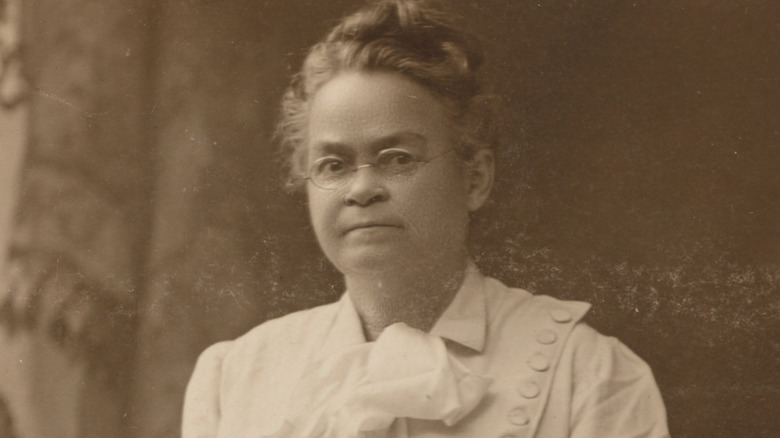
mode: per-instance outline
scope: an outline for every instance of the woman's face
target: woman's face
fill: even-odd
[[[420,166],[414,174],[388,179],[382,178],[375,167],[360,167],[342,187],[328,190],[307,182],[307,193],[312,224],[324,253],[342,273],[373,273],[453,261],[464,258],[469,211],[478,208],[484,200],[475,198],[468,173],[455,153],[449,153],[453,146],[451,124],[445,107],[423,87],[399,74],[378,72],[347,72],[337,76],[322,87],[314,97],[310,107],[308,131],[308,167],[330,156],[356,166],[376,163],[376,155],[391,148],[405,149],[420,160],[436,159]]]

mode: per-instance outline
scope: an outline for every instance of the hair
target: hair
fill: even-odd
[[[499,147],[498,119],[493,96],[486,94],[478,74],[485,58],[478,40],[457,26],[454,14],[432,0],[379,0],[371,2],[355,13],[344,18],[325,38],[310,49],[299,73],[295,74],[282,99],[280,116],[276,130],[288,175],[287,187],[294,190],[301,187],[306,151],[308,111],[311,99],[322,86],[343,71],[381,71],[399,73],[429,89],[450,111],[453,129],[457,139],[455,147],[462,160],[470,160],[479,149]]]

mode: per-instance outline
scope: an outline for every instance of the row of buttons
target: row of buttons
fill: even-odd
[[[525,399],[531,400],[537,397],[541,394],[541,387],[536,381],[529,379],[520,384],[518,388],[518,393]],[[512,424],[516,426],[525,426],[529,424],[530,418],[528,413],[525,408],[521,406],[510,411],[507,416],[507,420]],[[550,366],[550,361],[546,356],[541,353],[536,353],[528,360],[527,365],[536,372],[544,372],[548,370]],[[548,329],[544,329],[537,334],[536,341],[542,345],[553,345],[558,339],[558,335],[554,330]],[[567,309],[555,309],[550,312],[550,316],[553,321],[562,324],[569,323],[572,319],[572,315]],[[520,435],[510,432],[501,436],[501,438],[518,438]]]

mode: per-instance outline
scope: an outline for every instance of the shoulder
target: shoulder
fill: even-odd
[[[528,296],[515,314],[520,324],[533,328],[537,343],[550,342],[551,338],[556,338],[555,344],[559,345],[561,360],[569,360],[579,377],[607,378],[618,373],[636,372],[641,373],[649,372],[648,365],[616,337],[603,335],[582,320],[592,306],[587,302],[563,300],[544,295],[532,295],[523,290],[508,288],[510,296]]]
[[[583,302],[562,300],[542,295],[533,295],[520,289],[505,288],[497,316],[505,321],[496,336],[500,337],[503,351],[514,351],[513,370],[519,370],[512,380],[523,382],[520,387],[522,409],[529,414],[530,427],[558,436],[585,437],[600,436],[604,437],[635,436],[668,438],[663,402],[649,366],[617,338],[603,335],[582,320],[591,306]],[[561,422],[560,418],[569,418],[569,422]]]
[[[182,423],[182,436],[186,438],[198,436],[216,436],[219,419],[219,409],[220,375],[224,357],[231,346],[231,342],[220,342],[209,347],[200,355],[192,375],[186,388],[184,403]]]
[[[526,312],[532,313],[538,317],[540,322],[550,324],[574,325],[581,321],[590,309],[591,305],[588,302],[564,300],[545,295],[531,295],[529,299],[525,300]],[[531,294],[521,289],[510,288],[510,293],[517,294]]]
[[[242,350],[255,347],[266,347],[273,346],[297,344],[303,342],[314,334],[322,332],[322,328],[331,324],[337,313],[338,301],[313,308],[299,311],[277,318],[269,320],[257,326],[233,341],[234,345],[233,350]]]
[[[579,323],[572,332],[567,347],[565,359],[569,364],[574,375],[575,380],[580,388],[594,387],[605,383],[622,381],[653,380],[652,372],[648,364],[618,339],[612,336],[605,336],[585,323]]]
[[[524,327],[534,336],[537,349],[549,344],[550,353],[572,370],[578,382],[612,380],[617,376],[627,377],[634,375],[638,376],[651,374],[649,366],[638,356],[619,340],[612,336],[605,336],[583,321],[591,305],[585,302],[563,300],[544,295],[534,295],[521,289],[506,288],[506,300],[509,305],[503,304],[502,308],[513,308],[511,303],[516,302],[516,310],[511,312],[517,326]]]
[[[591,385],[595,385],[611,380],[641,378],[652,375],[649,366],[638,356],[615,337],[603,335],[582,320],[592,306],[585,302],[563,300],[544,295],[534,295],[524,290],[503,286],[500,282],[490,279],[496,283],[490,288],[498,299],[495,304],[494,335],[499,337],[505,348],[513,347],[518,350],[527,352],[529,362],[549,363],[551,369],[557,369],[559,374],[568,374],[581,389]]]
[[[569,334],[573,327],[577,326],[592,306],[587,302],[562,300],[550,296],[533,294],[523,289],[509,287],[495,279],[486,276],[485,283],[486,297],[488,304],[488,319],[495,325],[502,325],[501,332],[520,333],[528,334],[529,330],[533,332],[539,332],[545,330],[553,331],[558,337],[555,343],[560,344]]]
[[[604,437],[635,436],[654,438],[669,438],[664,403],[651,369],[646,362],[615,337],[603,335],[586,324],[580,323],[573,330],[561,359],[561,368],[566,380],[570,379],[571,407],[572,437],[583,437],[600,436]]]
[[[243,364],[252,364],[256,366],[259,358],[266,357],[280,358],[286,352],[295,351],[305,343],[310,343],[312,337],[317,337],[332,321],[336,314],[337,302],[309,309],[296,312],[275,319],[269,320],[255,327],[243,335],[233,340],[220,342],[208,347],[199,357],[191,380],[196,381],[200,375],[208,374],[212,376],[211,381],[219,379],[213,378],[230,368],[241,368]]]
[[[293,313],[261,324],[234,340],[220,342],[210,346],[200,354],[186,390],[183,417],[183,436],[188,438],[198,436],[216,436],[222,419],[228,414],[233,422],[240,422],[240,414],[249,411],[271,412],[274,408],[263,403],[276,403],[284,393],[283,389],[294,379],[307,351],[315,349],[320,338],[336,315],[337,303],[331,304]],[[268,396],[276,393],[276,398]]]

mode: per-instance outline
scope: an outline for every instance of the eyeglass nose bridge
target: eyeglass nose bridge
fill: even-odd
[[[352,183],[357,175],[357,173],[360,169],[373,167],[375,170],[373,177],[381,180],[383,177],[381,171],[376,171],[380,169],[377,163],[367,163],[363,164],[354,166],[344,179],[340,181],[338,187],[344,187]]]
[[[382,174],[382,168],[376,163],[368,163],[360,165],[355,165],[338,183],[333,189],[338,191],[343,194],[345,204],[353,204],[366,205],[373,200],[378,199],[385,190],[386,175]],[[358,176],[359,169],[374,167],[374,171],[369,175]]]
[[[351,172],[354,173],[355,173],[360,169],[368,167],[377,167],[377,164],[375,163],[368,163],[364,164],[355,166],[354,167]]]

